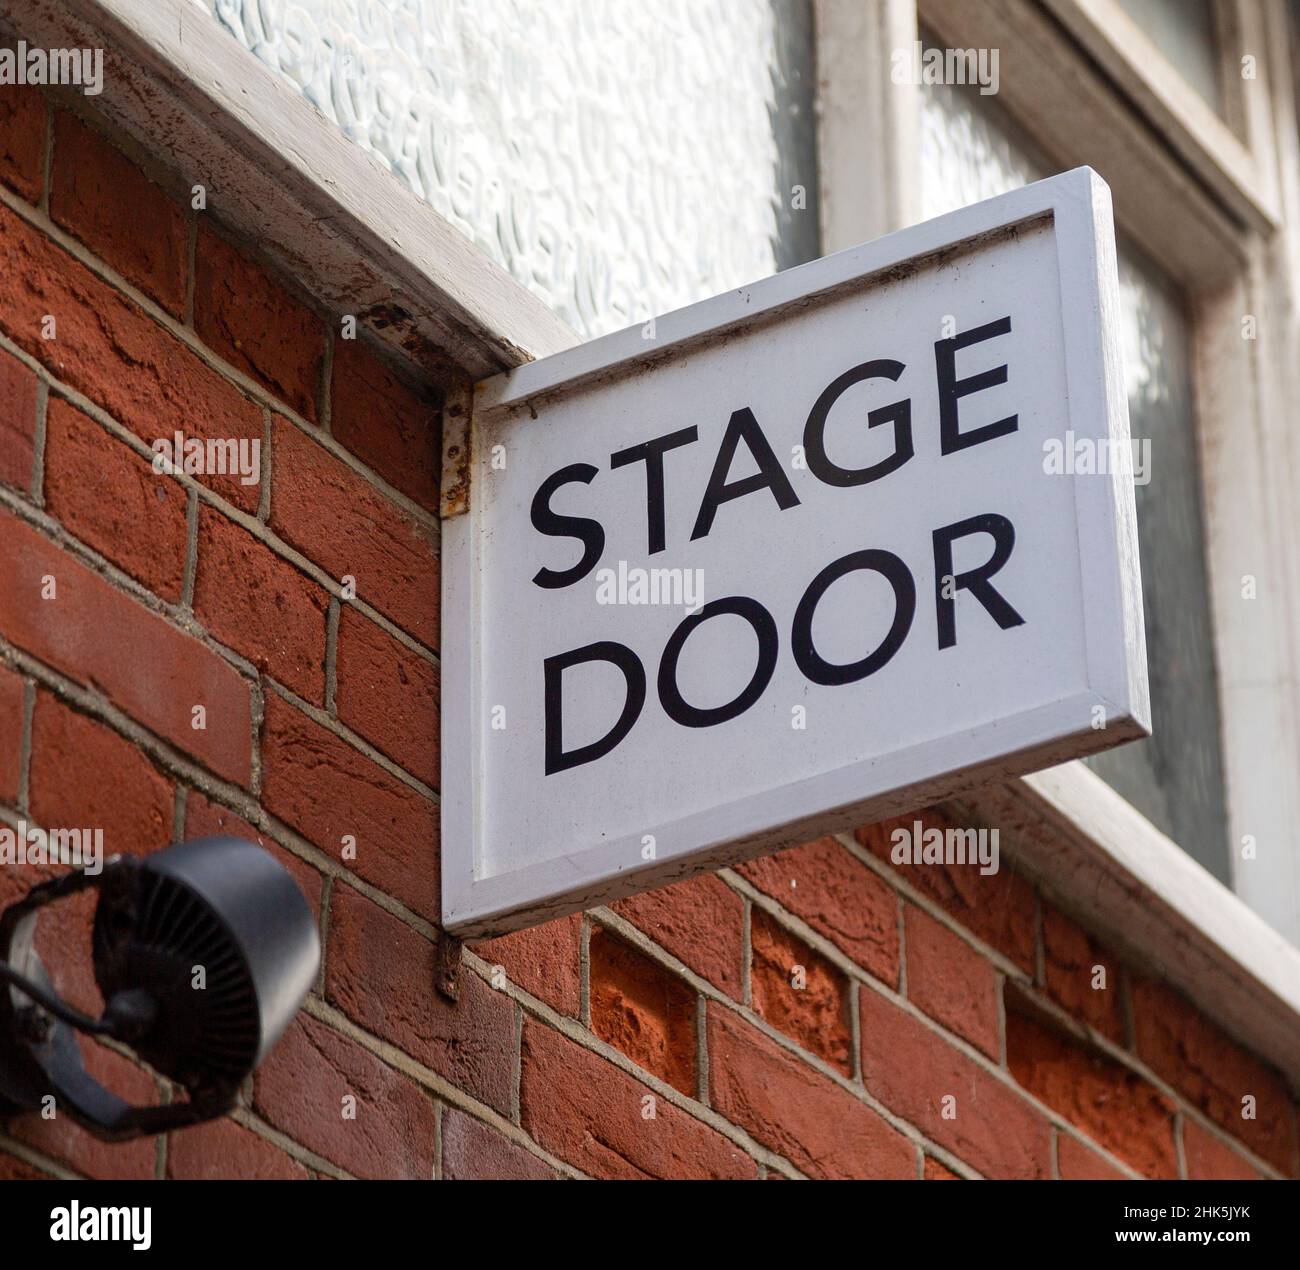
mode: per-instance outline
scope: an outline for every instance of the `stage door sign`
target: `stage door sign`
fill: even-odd
[[[446,443],[464,478],[443,515],[442,892],[446,928],[463,935],[503,932],[923,805],[973,784],[1008,778],[1148,734],[1149,709],[1113,228],[1108,187],[1084,167],[593,341],[481,383]]]

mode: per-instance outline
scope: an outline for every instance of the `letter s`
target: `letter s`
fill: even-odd
[[[531,505],[531,522],[538,532],[551,536],[568,536],[576,538],[584,544],[584,552],[578,563],[566,570],[554,570],[544,566],[531,580],[542,588],[558,589],[579,581],[595,566],[604,549],[605,535],[601,523],[592,519],[558,514],[550,508],[550,498],[559,487],[573,482],[590,483],[599,470],[590,464],[573,464],[558,470],[546,479],[537,490]]]

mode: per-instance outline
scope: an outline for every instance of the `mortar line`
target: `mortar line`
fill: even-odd
[[[1185,1121],[1181,1109],[1176,1107],[1174,1113],[1173,1133],[1176,1159],[1177,1175],[1180,1179],[1187,1180],[1188,1172],[1184,1139],[1184,1129]]]
[[[54,109],[48,97],[42,92],[43,117],[42,158],[42,187],[37,206],[48,218],[52,194],[54,150]]]
[[[33,500],[38,507],[44,508],[44,473],[48,426],[48,384],[44,377],[39,377],[37,383],[36,401],[33,440],[33,467],[29,486]]]
[[[255,517],[256,521],[265,527],[269,522],[271,511],[273,460],[273,429],[270,412],[263,408],[262,415],[262,441],[260,453],[259,472],[260,484],[258,508]]]
[[[325,712],[332,718],[337,719],[337,651],[341,610],[341,603],[336,597],[330,597],[326,615],[325,674]]]
[[[329,873],[322,873],[322,888],[319,902],[320,912],[319,920],[320,962],[317,975],[316,990],[323,998],[326,992],[332,913],[333,892],[336,875]]]
[[[579,948],[580,995],[579,1008],[579,1018],[583,1027],[589,1029],[591,1024],[590,991],[590,938],[591,922],[589,914],[585,912],[581,914]]]
[[[186,517],[186,545],[181,594],[179,608],[183,612],[192,614],[197,570],[198,540],[198,502],[196,493],[191,489],[187,494]]]
[[[511,1062],[511,1121],[522,1128],[522,1107],[521,1102],[523,1011],[518,1002],[514,1002],[512,1019],[513,1035]]]
[[[36,682],[28,677],[23,679],[23,695],[21,733],[20,738],[20,774],[17,801],[19,810],[26,815],[30,809],[30,781],[34,734],[34,709],[36,698]]]
[[[710,1088],[710,1064],[707,1040],[707,999],[698,992],[695,996],[696,1013],[697,1099],[704,1106],[711,1107]]]
[[[333,405],[333,370],[335,354],[333,320],[328,317],[324,323],[324,347],[318,387],[317,407],[321,432],[332,437],[333,421],[332,417]]]
[[[185,840],[185,827],[188,799],[188,786],[178,780],[175,785],[174,797],[172,842],[181,842]]]
[[[182,317],[182,325],[192,330],[194,326],[194,308],[196,281],[196,268],[198,225],[198,209],[193,207],[193,184],[191,190],[191,203],[186,222],[186,283]]]

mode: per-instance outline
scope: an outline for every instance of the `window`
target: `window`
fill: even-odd
[[[202,0],[228,31],[267,64],[290,79],[317,108],[585,336],[614,331],[818,255],[812,19],[810,0],[659,0],[649,5],[560,0],[521,5],[510,0],[448,0],[422,5],[377,4],[361,0]]]
[[[1216,37],[1214,5],[1211,0],[1119,0],[1122,6],[1190,85],[1213,107],[1222,114],[1223,95],[1219,77],[1219,63]]]
[[[1149,443],[1150,480],[1135,484],[1153,720],[1153,737],[1086,760],[1107,782],[1221,880],[1229,880],[1216,673],[1205,558],[1186,302],[1166,276],[1134,246],[1120,239],[1120,283],[1131,434],[1139,444]],[[929,85],[922,102],[921,192],[924,215],[929,217],[1046,176],[1057,169],[992,98],[963,86]],[[1092,164],[1105,177],[1105,155]]]

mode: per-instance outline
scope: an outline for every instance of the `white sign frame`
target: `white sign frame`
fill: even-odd
[[[1132,474],[1073,476],[1081,552],[1088,686],[1083,693],[970,730],[780,786],[638,832],[635,838],[575,845],[574,853],[487,877],[475,876],[487,703],[480,697],[478,577],[483,566],[475,475],[484,459],[474,448],[474,435],[485,417],[589,383],[628,375],[669,348],[676,353],[829,293],[838,294],[899,267],[963,250],[1024,223],[1050,217],[1054,223],[1070,428],[1082,436],[1096,435],[1101,418],[1112,444],[1128,450],[1129,426],[1119,335],[1120,310],[1110,189],[1085,166],[659,317],[650,351],[639,325],[486,380],[476,387],[471,419],[459,435],[467,451],[468,509],[444,518],[442,530],[442,737],[441,833],[443,925],[461,938],[503,933],[820,836],[915,809],[981,783],[1003,780],[1151,733]],[[665,844],[652,861],[640,858],[642,832]],[[1087,723],[1094,705],[1105,710],[1104,730]]]

